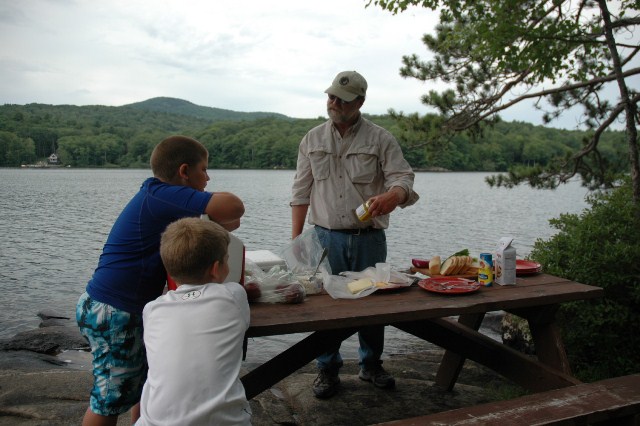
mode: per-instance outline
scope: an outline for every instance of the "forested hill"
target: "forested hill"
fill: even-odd
[[[324,122],[327,118],[295,119],[280,114],[264,112],[240,112],[199,106],[183,100],[171,98],[154,98],[143,102],[117,107],[31,104],[0,106],[0,167],[17,167],[45,160],[54,151],[62,164],[77,167],[148,167],[149,156],[154,146],[168,135],[183,134],[197,138],[210,150],[210,168],[295,168],[298,144],[309,129]],[[473,142],[463,134],[435,147],[431,141],[419,135],[409,134],[390,116],[370,116],[364,115],[368,118],[392,132],[399,140],[408,161],[417,170],[446,169],[456,171],[506,171],[510,165],[522,165],[545,164],[555,158],[581,146],[585,132],[561,130],[519,122],[503,123],[485,131],[481,140]],[[624,145],[622,132],[609,132],[604,137],[600,148],[603,155],[616,163],[621,153],[616,148]]]
[[[174,98],[164,97],[157,97],[145,101],[126,105],[123,107],[129,107],[145,111],[153,111],[187,116],[215,121],[222,121],[227,120],[231,121],[246,120],[251,120],[270,117],[286,119],[291,119],[284,114],[265,112],[241,112],[211,107],[207,107],[196,105],[188,101]]]

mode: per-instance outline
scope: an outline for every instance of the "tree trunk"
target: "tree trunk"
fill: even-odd
[[[625,80],[622,74],[622,68],[619,54],[616,47],[612,29],[610,14],[607,7],[606,0],[598,0],[599,5],[604,23],[605,36],[608,44],[614,66],[614,71],[616,75],[619,88],[621,102],[625,102],[626,128],[626,132],[628,147],[634,204],[640,205],[640,163],[638,150],[637,137],[636,118],[638,113],[637,106],[631,99]]]

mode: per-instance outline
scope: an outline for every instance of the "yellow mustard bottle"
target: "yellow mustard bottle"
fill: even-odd
[[[371,215],[369,211],[370,201],[366,201],[366,202],[360,205],[356,210],[356,214],[359,220],[363,222],[365,222],[371,219]]]

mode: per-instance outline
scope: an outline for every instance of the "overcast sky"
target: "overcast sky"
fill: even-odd
[[[366,0],[89,0],[0,0],[0,103],[25,104],[30,103],[119,106],[161,96],[180,98],[199,105],[247,112],[262,111],[275,112],[298,118],[313,118],[326,115],[324,91],[339,71],[350,69],[359,71],[368,80],[369,88],[363,113],[384,114],[390,108],[407,113],[434,112],[420,103],[420,96],[437,86],[399,77],[402,56],[415,53],[428,60],[428,53],[421,41],[423,33],[433,33],[439,14],[426,9],[414,9],[395,16],[378,8],[365,8]],[[527,107],[518,107],[502,114],[503,118],[541,124],[540,114]],[[575,128],[575,118],[567,117],[555,127]]]

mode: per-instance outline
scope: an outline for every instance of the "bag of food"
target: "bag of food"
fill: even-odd
[[[331,269],[326,255],[323,257],[324,250],[319,240],[314,228],[309,228],[294,239],[286,246],[280,250],[278,254],[283,258],[289,271],[294,275],[298,282],[304,286],[307,295],[317,294],[322,292],[325,277],[331,274]],[[320,264],[318,272],[314,277],[313,273]]]
[[[289,271],[283,269],[279,266],[273,266],[270,270],[265,272],[254,262],[247,260],[245,262],[245,282],[244,286],[248,297],[249,302],[268,303],[287,303],[289,304],[302,303],[307,295],[304,286],[298,282],[294,275]]]
[[[407,287],[413,283],[413,279],[404,274],[394,270],[389,269],[389,265],[380,263],[375,267],[370,267],[360,272],[356,272],[350,271],[342,272],[339,276],[331,275],[326,278],[324,288],[333,298],[354,299],[365,297],[381,289]]]

